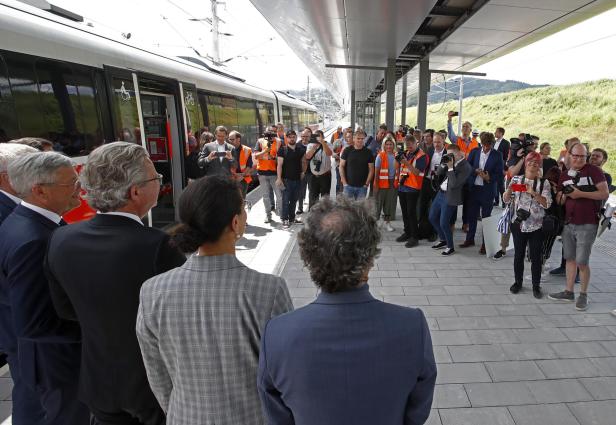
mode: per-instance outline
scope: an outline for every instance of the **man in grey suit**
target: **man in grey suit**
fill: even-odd
[[[204,175],[216,175],[221,174],[231,176],[231,170],[237,166],[233,157],[232,153],[234,146],[226,141],[228,131],[226,127],[222,126],[217,126],[215,132],[216,141],[205,144],[199,154],[198,161],[198,166],[204,170]]]
[[[452,219],[457,213],[457,206],[463,204],[463,187],[472,172],[472,168],[464,157],[464,154],[457,145],[453,144],[448,147],[447,161],[437,169],[437,174],[434,178],[440,178],[442,182],[439,187],[439,191],[434,199],[430,209],[429,218],[432,225],[437,232],[440,240],[437,244],[433,245],[432,248],[438,250],[446,248],[441,254],[446,256],[451,255],[455,252],[451,227]]]

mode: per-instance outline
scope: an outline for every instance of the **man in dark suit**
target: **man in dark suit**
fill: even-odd
[[[13,424],[28,424],[87,425],[90,417],[87,407],[77,400],[77,380],[80,364],[81,337],[78,324],[60,319],[54,309],[43,265],[46,249],[51,233],[60,226],[64,225],[61,215],[79,205],[80,184],[71,162],[66,156],[50,152],[40,152],[20,157],[10,163],[8,170],[11,185],[22,201],[4,221],[0,227],[0,282],[3,292],[8,295],[8,302],[5,308],[10,310],[14,340],[7,342],[9,349],[9,358],[16,354],[17,362],[10,360],[12,376],[18,386],[24,385],[38,397],[13,400]]]
[[[204,175],[209,175],[222,174],[231,176],[232,172],[237,166],[232,154],[234,146],[226,141],[228,132],[225,126],[218,126],[215,131],[216,140],[204,145],[198,157],[198,164],[204,171]]]
[[[493,202],[497,192],[497,182],[503,178],[503,171],[504,167],[503,162],[502,155],[493,149],[495,138],[493,133],[483,132],[480,137],[482,146],[471,151],[467,159],[468,163],[472,166],[473,172],[468,180],[470,199],[468,211],[468,216],[469,230],[466,236],[466,240],[458,246],[464,248],[475,245],[474,239],[476,231],[478,214],[481,212],[481,217],[485,218],[490,216],[493,208]],[[485,247],[483,242],[479,254],[485,254]]]
[[[505,130],[503,127],[497,127],[494,134],[496,139],[494,144],[493,149],[501,153],[503,160],[503,178],[499,179],[497,183],[497,194],[494,200],[494,206],[498,206],[501,201],[503,192],[505,191],[505,172],[507,169],[507,161],[509,156],[510,146],[510,142],[504,138]]]
[[[333,199],[326,197],[313,207],[299,236],[300,255],[321,291],[316,301],[303,308],[275,317],[268,322],[262,336],[257,384],[268,425],[312,424],[327,425],[384,425],[423,424],[429,416],[437,373],[430,333],[422,310],[385,303],[371,296],[367,282],[369,272],[379,252],[380,235],[372,209],[366,201],[356,202],[344,197]]]
[[[160,186],[160,178],[143,147],[131,143],[116,142],[100,146],[90,154],[81,175],[89,205],[98,210],[97,215],[89,221],[79,223],[59,229],[50,240],[46,262],[52,298],[59,315],[65,319],[78,321],[82,332],[83,344],[79,396],[88,406],[99,424],[164,425],[165,417],[149,386],[135,331],[140,289],[145,280],[185,263],[185,256],[170,246],[168,235],[158,229],[144,227],[141,220],[157,202]]]

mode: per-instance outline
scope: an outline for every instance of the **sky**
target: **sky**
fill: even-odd
[[[501,80],[511,79],[533,84],[568,84],[604,78],[616,79],[616,57],[613,53],[616,40],[616,9],[611,10],[475,69],[488,74],[486,78]],[[50,0],[55,4],[82,15],[99,31],[118,34],[131,32],[130,42],[149,48],[155,47],[170,55],[194,55],[193,48],[204,56],[212,51],[211,25],[204,21],[193,22],[188,19],[212,17],[210,0],[109,0],[98,2],[78,0]],[[321,87],[321,85],[263,17],[248,0],[227,0],[218,5],[218,14],[225,22],[220,24],[219,31],[230,35],[220,37],[220,60],[228,60],[226,70],[261,88],[279,89],[301,89],[306,87],[308,76],[311,80],[311,87]]]

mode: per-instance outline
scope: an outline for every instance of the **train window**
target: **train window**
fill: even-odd
[[[242,141],[249,146],[253,146],[256,142],[258,138],[258,133],[256,109],[255,101],[246,99],[237,99],[237,107],[238,123],[237,130],[244,135]]]
[[[283,105],[282,108],[282,121],[286,129],[287,128],[288,129],[292,127],[291,108]]]
[[[292,129],[297,130],[299,129],[299,115],[298,110],[297,108],[293,108],[291,109],[292,115]]]
[[[19,134],[11,137],[49,137],[43,117],[40,102],[37,82],[32,59],[24,55],[13,54],[5,56],[14,104],[15,111],[20,129]]]
[[[0,143],[19,137],[19,131],[12,98],[8,76],[4,59],[0,55]]]
[[[132,79],[113,76],[111,79],[112,91],[112,99],[115,115],[117,118],[117,123],[116,134],[117,140],[128,142],[141,144],[141,134],[138,113],[137,102]]]
[[[267,125],[270,125],[274,123],[274,107],[272,103],[259,102],[257,103],[260,125],[260,132],[262,133]]]

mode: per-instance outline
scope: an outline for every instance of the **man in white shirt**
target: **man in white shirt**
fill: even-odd
[[[419,235],[420,239],[427,239],[432,242],[436,239],[437,235],[436,230],[429,220],[429,213],[431,204],[436,194],[436,189],[433,184],[433,179],[441,162],[442,156],[447,153],[444,143],[445,140],[442,134],[431,130],[427,130],[424,134],[424,141],[430,140],[430,146],[426,152],[430,160],[429,171],[423,180],[419,203]]]
[[[494,206],[498,206],[503,194],[505,190],[505,176],[507,169],[507,161],[509,156],[510,146],[510,142],[504,138],[505,130],[503,127],[497,127],[494,134],[496,139],[493,150],[501,153],[503,160],[504,167],[503,172],[503,178],[497,182],[497,194],[494,200]]]

